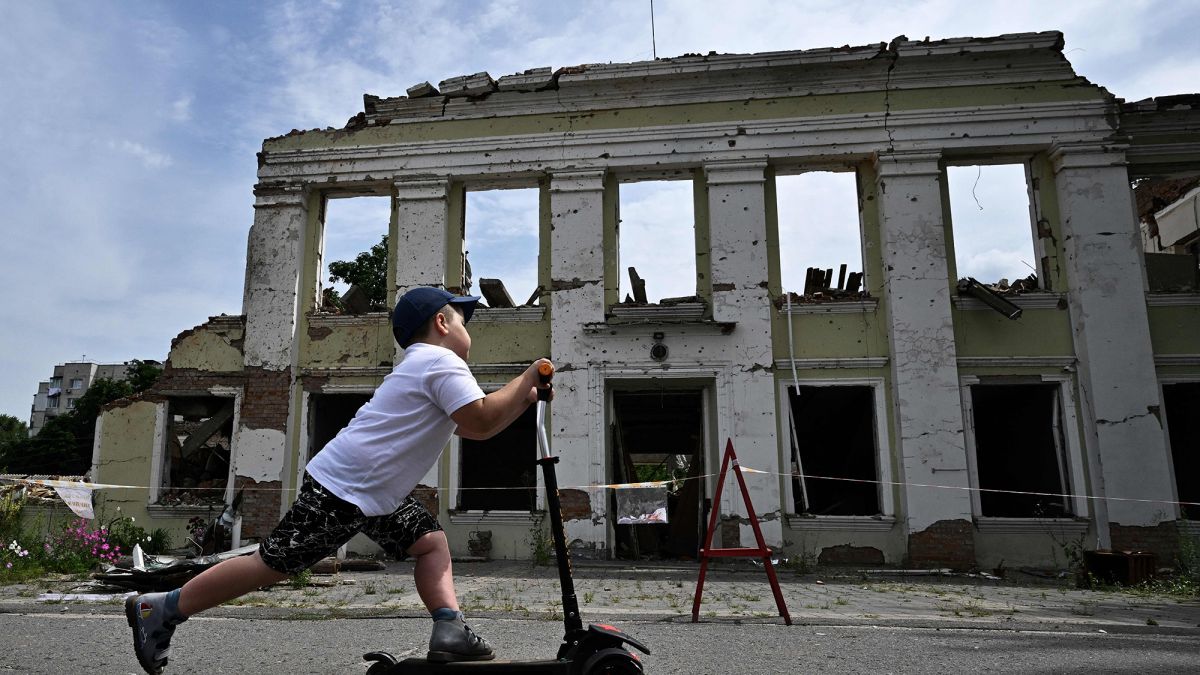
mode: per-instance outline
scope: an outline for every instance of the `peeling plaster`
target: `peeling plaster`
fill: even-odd
[[[281,481],[282,477],[286,444],[286,436],[283,431],[272,429],[256,429],[243,426],[237,433],[236,457],[234,461],[235,475],[249,478],[257,482]]]

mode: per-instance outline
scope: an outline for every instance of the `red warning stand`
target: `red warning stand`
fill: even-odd
[[[698,622],[699,610],[709,559],[719,557],[749,557],[762,559],[779,612],[788,626],[792,624],[771,560],[771,552],[766,546],[732,443],[732,439],[728,439],[714,497],[704,544],[700,551],[700,571],[692,611],[692,623]],[[712,542],[716,527],[719,503],[727,470],[731,464],[737,478],[757,544],[757,548],[712,548]]]

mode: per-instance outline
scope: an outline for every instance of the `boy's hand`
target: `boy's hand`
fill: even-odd
[[[539,369],[543,364],[549,365],[552,373],[554,367],[552,362],[548,359],[542,358],[536,361],[526,370],[524,374],[528,381],[532,383],[526,397],[527,402],[533,403],[537,401],[537,390],[540,389],[550,388],[550,383],[542,384]],[[550,397],[551,401],[555,395],[551,387]]]

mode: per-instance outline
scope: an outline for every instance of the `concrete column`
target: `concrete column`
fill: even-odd
[[[603,475],[604,455],[605,440],[592,438],[593,429],[603,430],[604,401],[589,397],[589,371],[596,366],[588,361],[592,348],[584,340],[583,325],[604,322],[604,171],[558,172],[551,176],[549,190],[551,219],[550,268],[551,357],[559,368],[555,378],[555,396],[551,424],[551,443],[560,460],[558,475],[560,485],[582,485],[588,483],[593,474]],[[595,490],[590,493],[592,518],[577,518],[565,522],[568,540],[576,540],[598,552],[607,549],[607,528],[602,516],[607,512],[607,491]],[[600,462],[600,472],[590,471],[592,462]]]
[[[245,388],[236,431],[233,473],[237,489],[245,489],[242,507],[244,521],[243,536],[264,537],[274,525],[287,501],[277,488],[282,487],[288,444],[287,433],[293,386],[297,319],[299,314],[299,285],[303,268],[305,232],[308,222],[307,196],[302,186],[256,186],[255,218],[249,235],[243,309],[246,319],[244,346]]]
[[[398,180],[394,182],[397,232],[395,239],[395,268],[396,298],[414,286],[445,287],[446,233],[449,215],[448,204],[448,182],[445,178],[420,180]],[[455,279],[460,275],[452,274]]]
[[[1082,415],[1093,491],[1097,496],[1170,500],[1173,489],[1160,415],[1161,410],[1145,301],[1143,259],[1123,148],[1090,145],[1055,147],[1051,154],[1063,231],[1067,291],[1078,369]],[[1163,504],[1096,500],[1095,504],[1100,547],[1139,547],[1137,530],[1177,518],[1176,507]]]
[[[443,178],[394,181],[394,219],[396,232],[393,238],[395,288],[393,302],[409,289],[419,286],[445,287],[447,226],[449,218],[449,181]],[[436,488],[439,484],[439,464],[435,463],[419,483],[416,490],[426,501],[437,498]],[[394,363],[399,363],[403,357],[403,351],[398,344],[394,344],[395,354]],[[462,274],[456,272],[451,277],[457,280]]]
[[[969,487],[969,483],[951,306],[942,200],[943,175],[937,153],[894,153],[878,157],[877,171],[884,284],[889,325],[892,385],[895,409],[894,452],[898,454],[903,482]],[[971,567],[974,563],[971,502],[967,491],[906,487],[904,510],[910,563]]]
[[[767,286],[768,269],[765,188],[765,161],[710,164],[704,167],[710,224],[712,301],[714,321],[735,323],[726,350],[729,376],[717,383],[716,409],[729,412],[718,416],[718,450],[723,453],[727,439],[732,438],[740,462],[750,467],[778,471],[779,461],[771,336],[771,299]],[[777,547],[783,546],[782,509],[779,480],[759,474],[747,474],[747,487],[767,545]],[[744,517],[747,512],[735,479],[728,476],[719,507],[723,515]],[[747,520],[739,528],[739,541],[724,541],[727,546],[754,546],[754,534]]]
[[[267,187],[256,187],[255,218],[249,234],[243,311],[247,318],[244,348],[245,365],[273,370],[291,368],[293,343],[298,312],[299,283],[303,265],[303,242],[307,218],[305,195],[301,186]]]

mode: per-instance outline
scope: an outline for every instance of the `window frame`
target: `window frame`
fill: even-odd
[[[971,386],[988,384],[975,374],[959,377],[972,513],[977,522],[1020,522],[1039,523],[1092,517],[1089,501],[1086,495],[1089,491],[1084,472],[1085,462],[1079,430],[1073,379],[1070,375],[1040,374],[1030,377],[1038,377],[1042,383],[1054,385],[1059,416],[1058,425],[1062,445],[1059,449],[1060,481],[1063,485],[1071,512],[1066,518],[1009,517],[985,516],[982,512],[972,393]],[[1006,386],[1001,383],[992,386]],[[1025,384],[1035,384],[1032,380]]]
[[[234,495],[234,481],[239,445],[240,413],[243,401],[243,389],[239,387],[214,387],[206,391],[169,393],[164,401],[156,406],[156,410],[153,443],[154,448],[150,460],[150,476],[147,505],[159,509],[169,509],[182,508],[159,503],[162,493],[172,488],[163,485],[164,467],[170,422],[170,400],[174,398],[228,398],[233,400],[232,430],[230,436],[230,457],[223,503],[230,504]],[[206,511],[214,507],[207,506],[181,507],[200,509]]]
[[[951,285],[957,284],[958,280],[965,277],[961,273],[956,249],[954,214],[949,192],[949,168],[996,166],[1022,166],[1025,179],[1025,197],[1027,205],[1027,225],[1036,269],[1032,271],[1037,275],[1039,291],[1057,292],[1055,280],[1049,270],[1042,269],[1044,259],[1056,257],[1054,237],[1046,238],[1039,236],[1039,223],[1046,220],[1040,198],[1040,190],[1034,189],[1035,175],[1031,157],[1005,157],[984,158],[953,158],[944,162],[941,173],[943,187],[946,261]],[[978,279],[986,286],[999,280]],[[1047,220],[1045,227],[1051,227]],[[1010,283],[1017,280],[1010,278]]]
[[[790,476],[793,443],[789,389],[795,384],[813,387],[864,386],[872,388],[872,399],[876,450],[875,455],[878,505],[880,513],[876,515],[808,515],[795,512],[795,490],[792,480],[784,480],[783,498],[787,513],[792,523],[807,521],[853,522],[884,521],[889,529],[896,514],[891,461],[892,455],[888,430],[885,381],[883,377],[854,377],[850,378],[800,378],[794,382],[790,379],[779,379],[777,392],[781,411],[779,417],[780,437],[784,442],[784,473]]]
[[[464,510],[459,507],[459,496],[462,483],[462,438],[455,433],[451,438],[448,451],[444,459],[448,467],[448,476],[445,502],[451,523],[476,523],[480,522],[501,523],[521,523],[534,522],[546,508],[543,479],[541,470],[535,471],[535,486],[536,496],[534,510]],[[487,394],[500,390],[508,380],[500,381],[501,375],[489,375],[488,380],[479,382],[480,388]],[[515,376],[521,371],[513,370],[511,375]],[[546,424],[550,425],[548,409]],[[536,448],[531,451],[536,455]]]
[[[1169,376],[1160,376],[1157,383],[1159,394],[1160,405],[1163,412],[1161,416],[1162,430],[1167,456],[1168,469],[1171,479],[1170,483],[1172,494],[1172,501],[1176,502],[1180,501],[1177,477],[1174,462],[1174,454],[1170,440],[1169,420],[1166,413],[1165,386],[1179,384],[1200,384],[1200,375],[1173,375]],[[1179,503],[1170,504],[1172,519],[1193,525],[1188,526],[1195,531],[1200,533],[1200,520],[1182,520],[1182,508]]]

